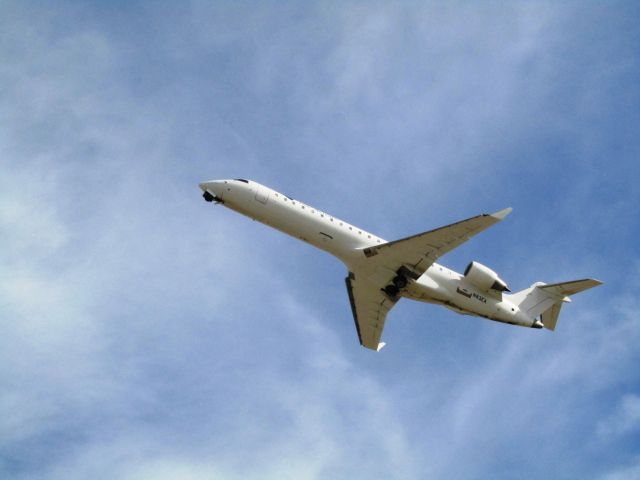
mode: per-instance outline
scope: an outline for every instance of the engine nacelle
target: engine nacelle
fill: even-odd
[[[498,275],[498,274],[489,268],[477,262],[472,261],[465,270],[464,275],[467,280],[480,289],[487,291],[491,289],[501,292],[510,291],[507,285]]]

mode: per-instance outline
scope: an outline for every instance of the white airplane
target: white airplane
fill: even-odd
[[[477,316],[513,325],[554,330],[562,303],[570,301],[569,296],[601,284],[599,280],[587,279],[551,284],[537,282],[527,289],[511,294],[505,282],[492,270],[473,260],[462,275],[436,263],[436,259],[502,219],[512,211],[510,207],[492,214],[483,214],[446,226],[398,240],[390,242],[317,209],[253,181],[242,179],[205,181],[199,185],[207,202],[216,202],[332,254],[343,262],[348,270],[346,286],[360,344],[366,348],[379,351],[384,345],[380,340],[388,312],[402,297],[444,306],[460,314]]]

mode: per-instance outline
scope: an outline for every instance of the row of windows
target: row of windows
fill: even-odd
[[[285,201],[290,200],[294,206],[297,202],[289,197],[283,195],[284,202]],[[324,219],[325,215],[323,212],[319,212],[321,217]],[[315,209],[310,209],[312,214],[313,214],[317,213]],[[334,218],[329,216],[329,218],[328,216],[330,222],[334,222]],[[344,226],[343,222],[339,222],[339,226],[343,227]],[[301,204],[301,209],[305,210],[305,205]],[[348,226],[349,230],[353,231],[353,227],[352,226]],[[362,235],[362,231],[358,229],[358,234]],[[279,198],[280,195],[277,193],[275,193],[275,196]],[[370,239],[373,237],[369,234],[366,235]],[[379,239],[377,239],[377,243],[379,243],[382,241]]]

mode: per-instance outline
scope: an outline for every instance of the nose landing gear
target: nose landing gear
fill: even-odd
[[[205,191],[202,196],[203,196],[204,200],[208,202],[223,203],[222,199],[218,197],[213,195],[207,191]]]

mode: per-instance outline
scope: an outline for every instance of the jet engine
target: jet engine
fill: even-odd
[[[472,261],[465,270],[464,275],[467,280],[477,287],[485,291],[492,289],[501,292],[509,292],[510,291],[507,285],[503,280],[499,278],[498,274],[489,268],[477,262]]]

